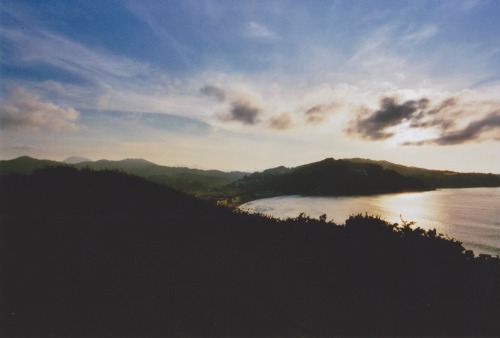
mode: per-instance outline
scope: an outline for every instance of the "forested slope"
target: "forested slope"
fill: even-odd
[[[317,195],[330,196],[375,194],[431,190],[431,187],[416,178],[406,177],[392,170],[385,169],[380,165],[368,163],[358,163],[331,158],[289,169],[282,167],[271,169],[245,176],[241,179],[225,187],[226,191],[230,195],[240,196],[243,200],[248,200],[265,197],[284,195]]]
[[[395,171],[402,175],[420,180],[429,186],[435,188],[458,188],[481,187],[500,187],[500,176],[490,173],[463,173],[446,170],[433,170],[407,166],[397,164],[386,161],[377,161],[365,159],[354,158],[347,161],[358,163],[376,164],[381,166],[386,169]]]

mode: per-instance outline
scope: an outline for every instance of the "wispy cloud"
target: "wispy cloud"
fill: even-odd
[[[417,43],[421,42],[430,38],[436,35],[439,31],[438,27],[435,25],[426,25],[421,28],[417,30],[413,31],[410,32],[402,37],[402,40],[406,42]]]
[[[315,124],[323,122],[327,117],[327,116],[338,108],[338,104],[332,103],[334,104],[320,104],[316,105],[305,111],[306,122],[309,123]]]
[[[49,102],[45,102],[37,95],[28,91],[23,88],[17,88],[0,104],[0,129],[21,130],[27,129],[32,130],[67,131],[73,131],[78,128],[77,123],[79,116],[79,112],[72,108],[65,108]]]
[[[45,30],[41,30],[37,32],[5,28],[0,28],[0,36],[4,42],[15,54],[15,58],[10,58],[8,62],[25,67],[40,63],[51,66],[59,70],[68,72],[78,78],[98,85],[109,85],[126,80],[131,80],[135,83],[141,80],[145,81],[156,72],[149,65],[131,60],[123,57],[115,56],[104,51],[96,51],[64,37]],[[122,86],[127,85],[122,82]]]
[[[485,1],[479,0],[466,0],[462,2],[459,7],[461,11],[468,12],[475,8],[479,6],[483,3],[485,3]]]
[[[262,24],[254,21],[252,21],[247,24],[245,34],[251,37],[263,39],[278,39],[279,37],[278,35]]]
[[[145,5],[141,2],[130,2],[129,6],[130,12],[146,24],[149,28],[158,38],[160,43],[164,44],[172,51],[176,54],[178,60],[184,65],[190,66],[190,48],[178,38],[168,29],[168,25],[165,25],[165,8],[169,8],[164,6],[156,4],[152,5]],[[204,4],[204,8],[206,11],[215,7]]]

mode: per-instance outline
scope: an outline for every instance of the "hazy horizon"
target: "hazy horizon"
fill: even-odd
[[[499,2],[475,0],[453,1],[375,1],[320,1],[308,2],[286,1],[132,1],[40,2],[26,0],[0,2],[0,159],[11,159],[25,155],[37,158],[61,161],[70,156],[115,160],[141,158],[161,165],[223,170],[258,171],[282,165],[292,167],[332,157],[336,159],[364,158],[423,168],[464,172],[500,173],[500,43]]]

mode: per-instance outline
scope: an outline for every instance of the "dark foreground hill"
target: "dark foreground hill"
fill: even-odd
[[[391,225],[379,219],[365,216],[351,217],[343,226],[303,216],[284,221],[233,212],[207,204],[172,189],[117,172],[78,170],[65,166],[35,172],[32,176],[5,176],[0,181],[0,336],[264,336],[405,335],[434,336],[500,335],[500,268],[496,259],[475,257],[464,251],[460,243],[446,239],[432,231],[411,228],[409,224]]]

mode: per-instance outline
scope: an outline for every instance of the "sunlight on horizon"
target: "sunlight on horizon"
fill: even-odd
[[[0,40],[2,53],[0,91],[0,160],[26,155],[42,159],[61,160],[70,156],[104,159],[142,158],[163,165],[195,166],[210,169],[256,171],[283,165],[290,167],[330,158],[368,158],[431,169],[500,173],[499,141],[500,116],[499,19],[500,2],[494,1],[473,1],[465,8],[432,1],[415,6],[405,2],[325,1],[311,2],[241,2],[237,7],[218,0],[199,3],[181,1],[140,1],[114,2],[90,0],[84,4],[20,0],[1,2]]]

